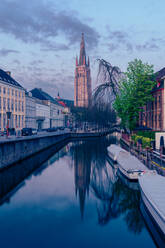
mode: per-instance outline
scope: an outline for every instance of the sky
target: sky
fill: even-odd
[[[74,81],[75,61],[76,55],[79,55],[80,48],[81,34],[83,31],[85,38],[86,52],[90,56],[92,80],[92,88],[94,89],[97,84],[98,58],[102,58],[114,65],[125,71],[129,62],[137,58],[143,61],[154,65],[154,70],[157,71],[165,67],[164,57],[165,49],[165,30],[164,26],[165,14],[165,0],[115,0],[36,0],[30,1],[24,0],[0,0],[0,68],[6,71],[11,71],[12,77],[20,83],[25,89],[30,90],[36,87],[41,88],[56,98],[59,91],[61,98],[73,99],[74,93]]]

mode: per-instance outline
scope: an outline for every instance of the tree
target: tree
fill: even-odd
[[[88,107],[89,108],[81,107],[72,107],[71,111],[74,117],[76,124],[76,126],[80,126],[84,124],[82,123],[87,123],[92,126],[96,126],[99,128],[107,127],[108,128],[112,128],[116,122],[116,115],[115,111],[110,108],[108,104],[103,103],[100,105],[94,105],[94,104]]]
[[[94,91],[94,93],[93,97],[94,101],[97,105],[100,104],[101,106],[102,102],[107,103],[109,103],[109,107],[112,107],[113,104],[119,89],[119,82],[123,76],[124,75],[121,71],[119,67],[111,65],[110,63],[103,59],[98,59],[99,63],[99,68],[97,78],[99,85]]]
[[[151,92],[156,83],[154,78],[154,74],[153,65],[149,65],[148,63],[144,63],[140,60],[135,59],[135,60],[129,63],[128,66],[127,71],[125,74],[126,77],[120,82],[119,88],[119,92],[116,97],[116,99],[114,103],[114,107],[118,115],[121,119],[121,123],[123,127],[130,129],[128,130],[133,130],[138,122],[139,114],[140,111],[143,111],[143,107],[145,106],[147,102],[152,101],[153,99]]]

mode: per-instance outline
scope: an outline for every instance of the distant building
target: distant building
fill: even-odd
[[[3,130],[8,126],[11,128],[15,128],[22,129],[25,125],[25,89],[16,81],[11,77],[11,73],[10,72],[6,72],[0,69],[0,129]]]
[[[148,104],[144,107],[142,112],[140,112],[139,117],[139,126],[150,128],[153,130],[158,131],[165,131],[165,105],[164,107],[165,101],[165,68],[162,69],[156,73],[156,78],[157,84],[153,89],[151,93],[154,99],[153,101],[146,103]]]
[[[80,52],[79,61],[78,63],[78,59],[76,56],[76,67],[75,71],[74,90],[74,105],[77,107],[88,107],[88,106],[90,103],[92,94],[91,83],[90,67],[89,56],[88,58],[88,62],[86,58],[85,45],[84,38],[84,34],[82,34],[82,38],[80,48]]]
[[[73,118],[71,113],[71,109],[74,105],[74,101],[72,100],[71,100],[60,98],[59,94],[58,92],[58,97],[54,99],[62,106],[63,106],[64,110],[63,108],[63,114],[65,115],[65,119],[64,121],[65,125],[63,126],[69,127],[67,126],[72,126],[73,122]]]
[[[37,128],[38,130],[50,128],[50,102],[45,102],[39,99],[36,99],[36,122]]]
[[[25,95],[25,127],[28,128],[37,128],[36,117],[36,99],[33,97],[32,96],[31,92],[26,92]]]
[[[47,93],[45,92],[40,88],[36,88],[32,90],[31,89],[32,96],[36,98],[36,120],[38,128],[39,129],[43,129],[51,127],[56,127],[63,126],[64,124],[64,115],[63,113],[64,107],[61,105],[52,97]]]

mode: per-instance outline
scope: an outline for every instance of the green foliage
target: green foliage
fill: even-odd
[[[146,138],[148,137],[140,136],[135,134],[131,136],[132,141],[133,139],[135,146],[140,138],[142,141],[142,148],[151,147],[151,140],[153,139],[149,138]]]
[[[139,131],[138,130],[137,135],[149,138],[154,140],[155,138],[155,131]]]
[[[142,146],[143,148],[150,147],[151,138],[150,140],[150,138],[142,137]]]
[[[135,59],[135,60],[129,63],[128,66],[127,71],[125,74],[125,79],[120,82],[119,90],[119,94],[116,97],[116,99],[114,103],[114,107],[118,115],[121,119],[122,126],[131,130],[133,130],[135,127],[138,121],[139,116],[139,112],[142,111],[142,107],[145,106],[148,101],[152,101],[153,99],[152,94],[151,96],[151,91],[155,84],[156,84],[154,80],[153,81],[154,75],[153,66],[146,63],[142,63],[142,61],[140,60]]]

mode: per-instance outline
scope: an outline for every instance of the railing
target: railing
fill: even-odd
[[[129,143],[122,139],[121,140],[121,145],[133,155],[135,156],[150,169],[154,169],[155,170],[160,174],[164,176],[165,176],[165,157],[163,154],[161,157],[160,153],[157,152],[150,149],[143,149],[139,147],[133,146],[135,145],[130,145]]]

